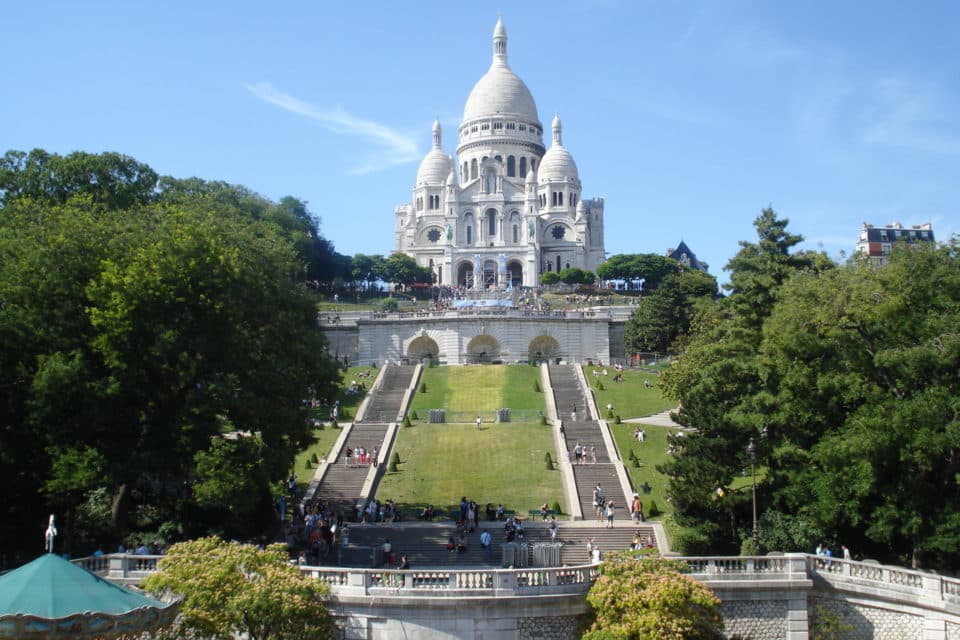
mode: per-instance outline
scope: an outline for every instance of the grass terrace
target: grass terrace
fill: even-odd
[[[429,409],[447,409],[447,422],[468,422],[472,424],[477,414],[486,422],[493,421],[496,409],[511,408],[514,420],[539,423],[539,417],[545,407],[543,393],[534,391],[541,375],[539,367],[520,365],[484,365],[478,366],[437,367],[424,369],[420,386],[412,399],[409,414],[413,420],[426,420]]]
[[[543,393],[534,391],[540,375],[537,367],[517,365],[486,365],[430,368],[424,370],[421,383],[426,385],[426,392],[417,391],[413,399],[410,413],[425,421],[429,409],[442,408],[448,411],[448,422],[444,424],[419,423],[400,430],[395,449],[400,458],[399,471],[386,473],[378,488],[379,499],[394,499],[407,514],[415,514],[428,504],[449,513],[464,495],[478,502],[482,508],[488,503],[503,505],[520,513],[537,508],[544,502],[558,502],[566,509],[559,471],[546,469],[545,457],[548,452],[555,455],[550,427],[539,425],[539,415],[544,409]],[[537,420],[494,423],[494,411],[499,408],[512,408],[513,418],[537,416]],[[473,422],[477,414],[484,420],[479,431]]]
[[[618,372],[612,367],[585,365],[583,369],[585,378],[594,394],[601,417],[606,418],[608,404],[612,404],[614,415],[619,415],[623,419],[650,416],[675,407],[676,403],[661,396],[659,385],[659,375],[641,370],[625,369],[622,373],[624,382],[613,382]],[[649,383],[650,387],[644,386],[644,381]],[[598,383],[602,384],[603,390],[598,388]],[[592,375],[595,370],[599,375]],[[607,371],[607,375],[603,375],[603,371]]]
[[[306,486],[313,476],[317,465],[311,460],[315,454],[318,459],[323,459],[330,451],[340,433],[339,429],[328,427],[313,430],[314,442],[311,446],[297,454],[294,468],[298,484]],[[311,461],[311,467],[307,469],[306,462]]]

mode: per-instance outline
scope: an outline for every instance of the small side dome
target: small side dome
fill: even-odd
[[[456,171],[454,167],[453,159],[450,155],[448,158],[451,166],[446,182],[446,186],[450,187],[457,185]]]
[[[537,171],[533,169],[528,170],[526,178],[526,185],[536,185],[538,180],[537,177]]]
[[[455,168],[452,157],[444,153],[441,147],[441,128],[439,120],[435,120],[432,128],[433,140],[433,146],[421,162],[416,176],[415,187],[427,185],[440,185],[444,184],[449,173]]]
[[[553,143],[541,159],[537,176],[539,183],[570,181],[579,182],[578,170],[571,154],[562,144],[562,126],[559,117],[555,115],[552,123]]]

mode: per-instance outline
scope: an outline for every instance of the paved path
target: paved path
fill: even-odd
[[[692,427],[685,427],[674,421],[670,415],[676,409],[671,409],[660,413],[649,416],[638,418],[629,418],[622,421],[633,424],[643,424],[660,426],[681,429],[689,429]]]

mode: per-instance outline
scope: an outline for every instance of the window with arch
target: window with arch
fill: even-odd
[[[472,159],[470,166],[470,179],[476,179],[478,175],[478,165],[476,159]]]
[[[530,169],[531,171],[535,171],[537,162],[535,158],[531,158],[530,163]]]
[[[506,122],[506,129],[511,130],[515,130],[516,128],[516,123],[512,122],[508,122],[507,124]]]
[[[553,191],[555,192],[552,192],[552,206],[557,206],[558,202],[557,196],[557,192]]]
[[[482,123],[481,125],[481,129],[482,131],[486,131],[490,130],[490,124],[488,123]]]
[[[473,240],[472,239],[472,227],[467,225],[465,233],[466,237],[466,244],[468,245],[472,244]]]
[[[519,164],[519,176],[522,178],[526,178],[527,172],[527,161],[526,157],[521,157]]]
[[[514,156],[508,156],[507,161],[507,177],[514,177],[516,174],[516,161]]]
[[[465,160],[462,166],[461,174],[465,179],[470,177],[469,176],[469,168],[468,164]]]
[[[493,125],[493,129],[496,130],[502,130],[503,128],[503,123],[501,122],[494,122]]]
[[[493,158],[499,163],[501,163],[503,162],[502,157],[503,156],[497,155]]]
[[[496,234],[496,212],[493,210],[488,210],[487,214],[488,228],[488,237],[493,238]]]
[[[519,243],[519,226],[515,224],[512,227],[512,241],[515,245]]]

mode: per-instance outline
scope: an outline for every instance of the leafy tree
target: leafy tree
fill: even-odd
[[[6,490],[0,500],[4,540],[28,540],[32,534],[18,532],[16,527],[33,527],[53,505],[64,512],[66,531],[74,531],[70,520],[96,491],[105,490],[112,496],[111,515],[114,537],[123,537],[131,510],[136,510],[138,527],[193,513],[188,497],[170,490],[194,476],[195,453],[209,449],[225,418],[263,440],[259,463],[265,485],[284,477],[295,451],[311,438],[301,400],[308,386],[327,396],[334,390],[335,366],[323,353],[324,339],[316,324],[314,306],[290,277],[301,263],[295,246],[298,227],[290,213],[244,189],[218,183],[164,179],[155,194],[124,200],[67,180],[65,171],[44,179],[71,185],[63,204],[58,190],[30,186],[35,174],[7,167],[4,204],[0,208],[0,347],[0,478]],[[128,209],[116,209],[120,202],[135,202]]]
[[[667,352],[677,339],[688,332],[698,299],[712,299],[717,293],[717,285],[714,277],[700,271],[681,267],[679,271],[665,276],[657,289],[642,298],[625,326],[625,343],[629,353],[647,352]]]
[[[596,276],[604,280],[643,280],[643,292],[648,293],[656,289],[664,277],[671,273],[675,273],[680,266],[679,262],[658,254],[617,254],[609,258],[598,266]]]
[[[577,285],[575,284],[592,285],[595,281],[595,275],[590,271],[577,268],[569,268],[560,271],[558,275],[561,282],[568,285]]]
[[[540,281],[542,285],[552,285],[556,284],[560,282],[560,276],[557,272],[549,271],[541,274],[540,277]]]
[[[160,596],[170,593],[182,595],[181,615],[184,630],[205,638],[228,640],[239,636],[248,637],[252,640],[301,640],[305,638],[333,638],[336,632],[332,619],[321,598],[329,591],[322,582],[303,576],[298,567],[289,564],[287,553],[282,545],[271,545],[265,549],[210,537],[173,545],[161,562],[159,571],[146,579],[143,586],[148,592]]]
[[[375,281],[383,278],[384,260],[383,256],[379,255],[367,255],[358,253],[351,258],[350,267],[350,275],[355,283],[362,284],[364,288],[369,288],[370,284]]]
[[[683,573],[685,567],[684,563],[646,556],[641,552],[622,551],[607,554],[600,569],[601,573],[586,597],[593,610],[594,621],[582,638],[588,640],[614,638],[645,640],[719,640],[724,638],[720,601],[706,586]]]
[[[872,555],[914,565],[956,566],[954,550],[960,541],[959,475],[960,469],[960,302],[960,246],[955,242],[937,249],[897,249],[884,269],[856,262],[832,271],[793,278],[781,291],[780,300],[765,326],[761,355],[770,400],[758,407],[768,413],[777,445],[772,488],[776,509],[812,520],[832,539],[853,540]]]
[[[750,466],[745,447],[754,439],[759,466],[769,467],[774,450],[773,438],[761,438],[764,428],[772,429],[768,394],[764,386],[771,381],[761,369],[758,353],[763,323],[773,310],[783,284],[796,274],[808,271],[830,270],[832,264],[816,254],[792,254],[789,250],[803,239],[786,231],[788,220],[779,218],[772,209],[764,209],[754,222],[758,237],[756,243],[741,242],[741,249],[726,267],[730,272],[729,296],[711,305],[699,305],[683,354],[661,379],[664,393],[682,403],[677,417],[682,423],[697,425],[697,430],[660,469],[671,478],[669,491],[675,503],[678,523],[697,531],[687,538],[699,547],[708,546],[715,552],[737,553],[742,538],[750,535],[750,496],[745,492],[728,490],[733,478]],[[768,487],[762,480],[758,490],[762,500]]]
[[[417,283],[428,284],[432,282],[433,274],[429,268],[419,266],[414,258],[401,252],[394,252],[384,262],[381,277],[388,282],[409,285]]]

